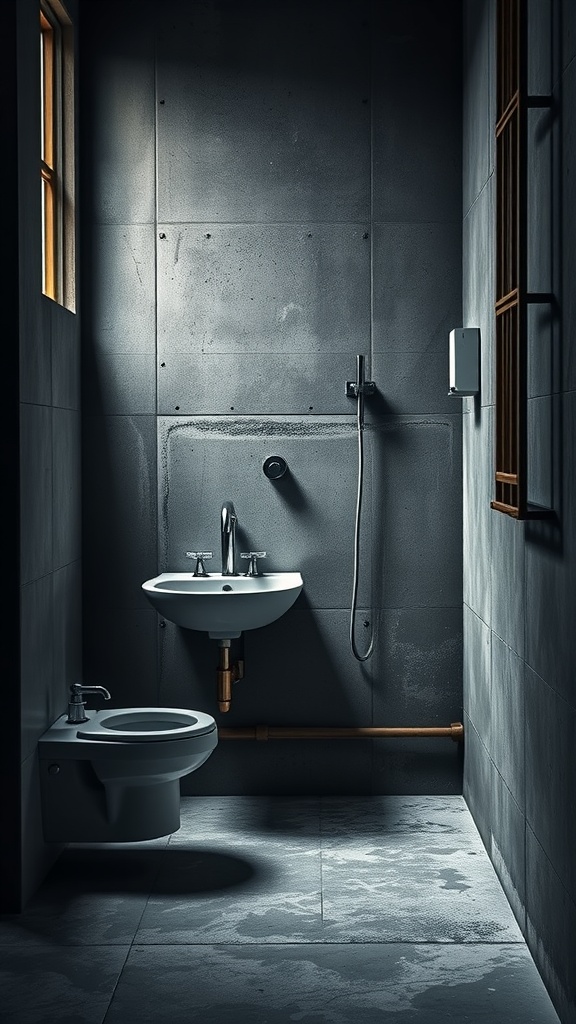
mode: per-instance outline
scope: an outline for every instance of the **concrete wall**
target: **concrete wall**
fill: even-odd
[[[523,524],[491,510],[494,420],[493,351],[494,264],[493,260],[495,83],[494,78],[494,0],[468,0],[465,8],[464,171],[464,324],[482,328],[482,390],[480,401],[466,400],[463,430],[464,460],[464,688],[466,743],[464,793],[563,1023],[576,1021],[576,989],[573,954],[576,929],[576,878],[573,852],[576,839],[576,815],[574,797],[576,698],[574,687],[576,590],[576,539],[574,449],[576,406],[574,360],[575,189],[576,23],[573,3],[529,3],[530,42],[529,87],[534,94],[554,94],[553,114],[537,110],[530,117],[529,288],[537,292],[553,289],[558,308],[534,307],[529,321],[529,374],[530,498],[557,509],[556,522]]]
[[[38,57],[39,19],[37,3],[26,0],[17,4],[19,216],[20,424],[20,580],[21,810],[21,902],[25,903],[60,850],[45,844],[42,838],[36,740],[65,708],[69,685],[81,679],[80,400],[80,313],[73,313],[42,295],[41,264],[41,212],[38,170],[38,140],[40,136],[40,70]],[[73,20],[77,12],[75,3],[68,3],[68,10]]]
[[[84,285],[84,600],[85,680],[109,686],[116,705],[155,704],[207,709],[223,725],[263,723],[288,725],[449,724],[461,715],[461,405],[447,397],[447,337],[461,319],[461,145],[460,6],[456,3],[213,2],[138,4],[85,2],[85,22],[94,13],[111,31],[85,34],[83,47]],[[305,589],[292,610],[274,624],[243,635],[246,677],[236,685],[229,715],[216,711],[216,642],[158,619],[139,586],[162,569],[189,570],[186,550],[212,550],[219,566],[219,513],[224,499],[233,499],[239,516],[239,547],[267,550],[266,569],[301,570]],[[221,744],[206,766],[182,783],[186,792],[460,792],[460,750],[448,740],[386,742]],[[369,412],[357,642],[362,649],[372,624],[378,628],[376,655],[362,666],[352,658],[348,636],[357,463],[354,406],[344,393],[344,382],[354,377],[356,353],[364,353],[378,390]],[[262,460],[272,453],[286,458],[291,474],[275,485],[262,474]],[[113,592],[102,577],[102,566],[114,575]]]

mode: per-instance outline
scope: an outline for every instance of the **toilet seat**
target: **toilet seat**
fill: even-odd
[[[95,712],[89,720],[79,725],[76,731],[78,738],[98,741],[121,742],[165,741],[199,737],[209,734],[216,729],[215,720],[208,714],[187,709],[151,707],[153,708],[127,708]]]

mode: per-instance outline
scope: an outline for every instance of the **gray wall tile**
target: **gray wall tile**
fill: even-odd
[[[156,233],[154,224],[122,223],[118,224],[92,225],[86,242],[84,256],[90,287],[87,299],[90,331],[84,347],[95,348],[110,355],[123,353],[140,354],[155,352],[156,306],[155,245]]]
[[[484,187],[494,168],[495,157],[494,130],[496,119],[496,103],[493,73],[495,58],[495,17],[496,5],[494,0],[466,0],[464,7],[464,58],[465,70],[463,90],[463,212],[465,217]]]
[[[84,359],[85,369],[84,378],[87,384],[86,391],[85,408],[88,415],[132,415],[156,414],[156,359],[154,354],[130,353],[110,353],[92,350],[87,352]]]
[[[20,405],[20,468],[21,546],[21,582],[26,583],[51,571],[53,566],[52,505],[53,472],[52,457],[52,411],[49,407],[32,405]]]
[[[436,414],[460,412],[458,401],[449,395],[449,376],[448,345],[445,350],[412,352],[388,350],[384,352],[375,352],[372,359],[372,372],[371,376],[391,411],[398,415],[431,413]],[[369,413],[374,403],[371,400],[368,404]]]
[[[457,412],[451,416],[384,417],[373,429],[374,545],[373,560],[378,569],[376,576],[376,602],[381,607],[394,608],[424,606],[444,607],[460,605],[462,598],[462,513],[457,484],[461,478],[461,417]]]
[[[20,305],[20,325],[19,374],[20,402],[50,406],[52,389],[52,371],[51,332],[52,312],[51,308],[55,305],[50,299],[40,294],[41,289],[38,281],[38,288],[33,290]]]
[[[489,853],[505,893],[522,931],[526,935],[526,870],[525,835],[526,827],[524,809],[517,804],[501,776],[497,770],[493,770],[493,803]]]
[[[490,706],[491,724],[489,748],[495,765],[523,814],[525,805],[524,698],[525,693],[524,662],[496,634],[492,632],[491,653],[491,675]]]
[[[80,492],[81,462],[80,414],[74,410],[58,409],[52,410],[52,526],[53,536],[52,559],[54,568],[58,568],[80,558],[81,552],[81,496]]]
[[[491,850],[491,835],[494,819],[495,797],[495,769],[487,750],[464,708],[465,743],[463,781],[463,794],[487,851]]]
[[[380,794],[461,794],[461,754],[460,745],[448,738],[430,738],[400,739],[394,738],[373,740],[373,792]]]
[[[52,322],[51,337],[52,405],[56,407],[80,410],[80,352],[81,348],[80,329],[80,315],[52,302],[50,307]]]
[[[379,614],[376,650],[368,666],[374,678],[373,719],[375,725],[433,725],[444,726],[462,718],[462,608],[432,608],[418,608],[386,609]]]
[[[526,893],[527,943],[562,1021],[572,1022],[575,1017],[575,1002],[573,996],[574,958],[574,935],[576,931],[576,906],[560,882],[554,868],[531,829],[526,827]]]
[[[163,19],[158,50],[158,205],[160,221],[323,221],[360,220],[369,216],[370,192],[369,90],[368,29],[363,23],[368,6],[363,0],[354,6],[322,3],[301,7],[296,18],[288,4],[227,7],[225,20],[214,18],[208,8],[170,3],[170,18]]]
[[[311,352],[294,354],[260,353],[253,354],[233,353],[194,355],[171,353],[161,358],[158,367],[158,411],[160,415],[226,415],[233,419],[240,415],[265,415],[340,414],[356,417],[356,405],[345,393],[345,380],[356,380],[355,358],[353,354]],[[358,339],[356,352],[361,355],[365,349],[363,340]]]
[[[83,205],[86,217],[100,224],[154,223],[155,214],[155,105],[153,5],[146,0],[139,4],[137,19],[128,4],[119,4],[113,0],[93,0],[85,10],[81,72],[83,122],[90,125],[90,132],[83,134],[81,157],[85,182]],[[114,25],[114,32],[98,33],[85,30],[91,15],[99,24]]]
[[[576,902],[576,869],[573,853],[576,836],[576,811],[573,798],[573,780],[576,767],[576,710],[551,689],[538,675],[526,668],[526,815],[528,824],[551,861],[562,883]]]
[[[86,684],[104,686],[111,693],[111,700],[105,707],[160,707],[157,671],[157,651],[158,617],[152,609],[116,608],[101,605],[94,609],[85,601],[89,611],[89,628],[84,630],[84,680]],[[104,706],[100,695],[90,695],[88,707],[99,708]]]
[[[158,337],[160,354],[188,353],[326,353],[368,350],[370,337],[370,241],[367,223],[325,224],[182,224],[161,226],[158,247]]]
[[[36,746],[33,751],[23,762],[21,768],[22,808],[22,823],[21,827],[22,841],[22,907],[26,905],[62,851],[62,845],[52,843],[48,844],[44,840],[42,828],[42,812],[40,794],[40,778],[37,751]]]
[[[21,670],[21,747],[23,760],[33,753],[39,736],[52,724],[58,713],[58,704],[54,697],[54,666],[53,645],[54,623],[53,588],[52,575],[48,574],[20,588],[21,644],[20,648]]]
[[[374,219],[378,221],[459,221],[461,204],[461,65],[453,56],[462,46],[462,17],[460,4],[408,0],[400,5],[386,4],[372,6],[373,71],[373,189]]]
[[[492,683],[491,660],[492,636],[490,628],[464,603],[464,650],[463,681],[464,707],[480,739],[488,749],[490,745],[492,716]]]
[[[87,470],[83,504],[84,577],[84,599],[88,626],[93,610],[103,608],[103,599],[108,610],[146,608],[148,604],[140,585],[157,573],[156,504],[156,424],[153,416],[121,417],[115,416],[86,419],[83,458]],[[114,567],[114,590],[110,591],[109,582],[102,575],[102,565]]]
[[[492,536],[496,514],[490,508],[493,489],[493,409],[482,410],[479,419],[474,409],[463,416],[463,587],[464,601],[489,625],[492,621],[492,575],[494,571],[492,556]]]
[[[492,538],[492,565],[498,567],[498,571],[491,574],[492,604],[491,625],[495,633],[520,656],[524,657],[525,622],[524,617],[525,571],[525,552],[523,528],[521,524],[507,516],[493,511]]]
[[[466,214],[463,223],[463,305],[464,311],[463,326],[480,328],[480,405],[485,406],[494,404],[494,358],[495,328],[494,319],[495,291],[495,278],[493,226],[494,222],[495,180],[490,177]]]
[[[454,327],[462,326],[461,269],[461,225],[457,223],[374,223],[373,257],[374,263],[373,298],[373,351],[426,352],[431,349],[447,352],[449,333]]]
[[[53,634],[54,670],[53,697],[56,712],[55,717],[67,710],[67,703],[70,687],[73,683],[82,681],[82,589],[81,561],[75,561],[52,573],[53,601]]]

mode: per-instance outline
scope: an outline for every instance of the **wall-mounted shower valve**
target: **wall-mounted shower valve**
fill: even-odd
[[[270,479],[276,480],[284,476],[287,471],[287,463],[281,456],[270,456],[263,462],[263,473]]]
[[[212,552],[190,552],[185,553],[187,558],[196,558],[196,564],[193,576],[197,577],[201,576],[204,577],[209,575],[205,569],[204,560],[206,559],[210,559],[214,556]]]
[[[266,551],[262,551],[258,552],[245,552],[241,553],[241,559],[249,559],[248,571],[243,575],[250,577],[258,576],[262,575],[258,567],[257,560],[259,558],[266,557]]]

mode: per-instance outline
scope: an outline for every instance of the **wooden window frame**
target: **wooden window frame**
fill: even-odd
[[[495,365],[495,393],[496,415],[495,440],[495,496],[490,508],[520,520],[549,518],[554,512],[528,501],[527,376],[528,350],[527,325],[527,308],[530,303],[551,302],[551,295],[527,292],[527,252],[528,110],[532,107],[551,106],[551,97],[527,95],[527,0],[498,0],[496,27],[496,193],[495,238],[496,242]]]
[[[40,168],[42,201],[42,290],[45,295],[74,312],[75,308],[75,196],[74,115],[74,60],[72,23],[60,0],[41,0],[40,5],[41,140]]]

